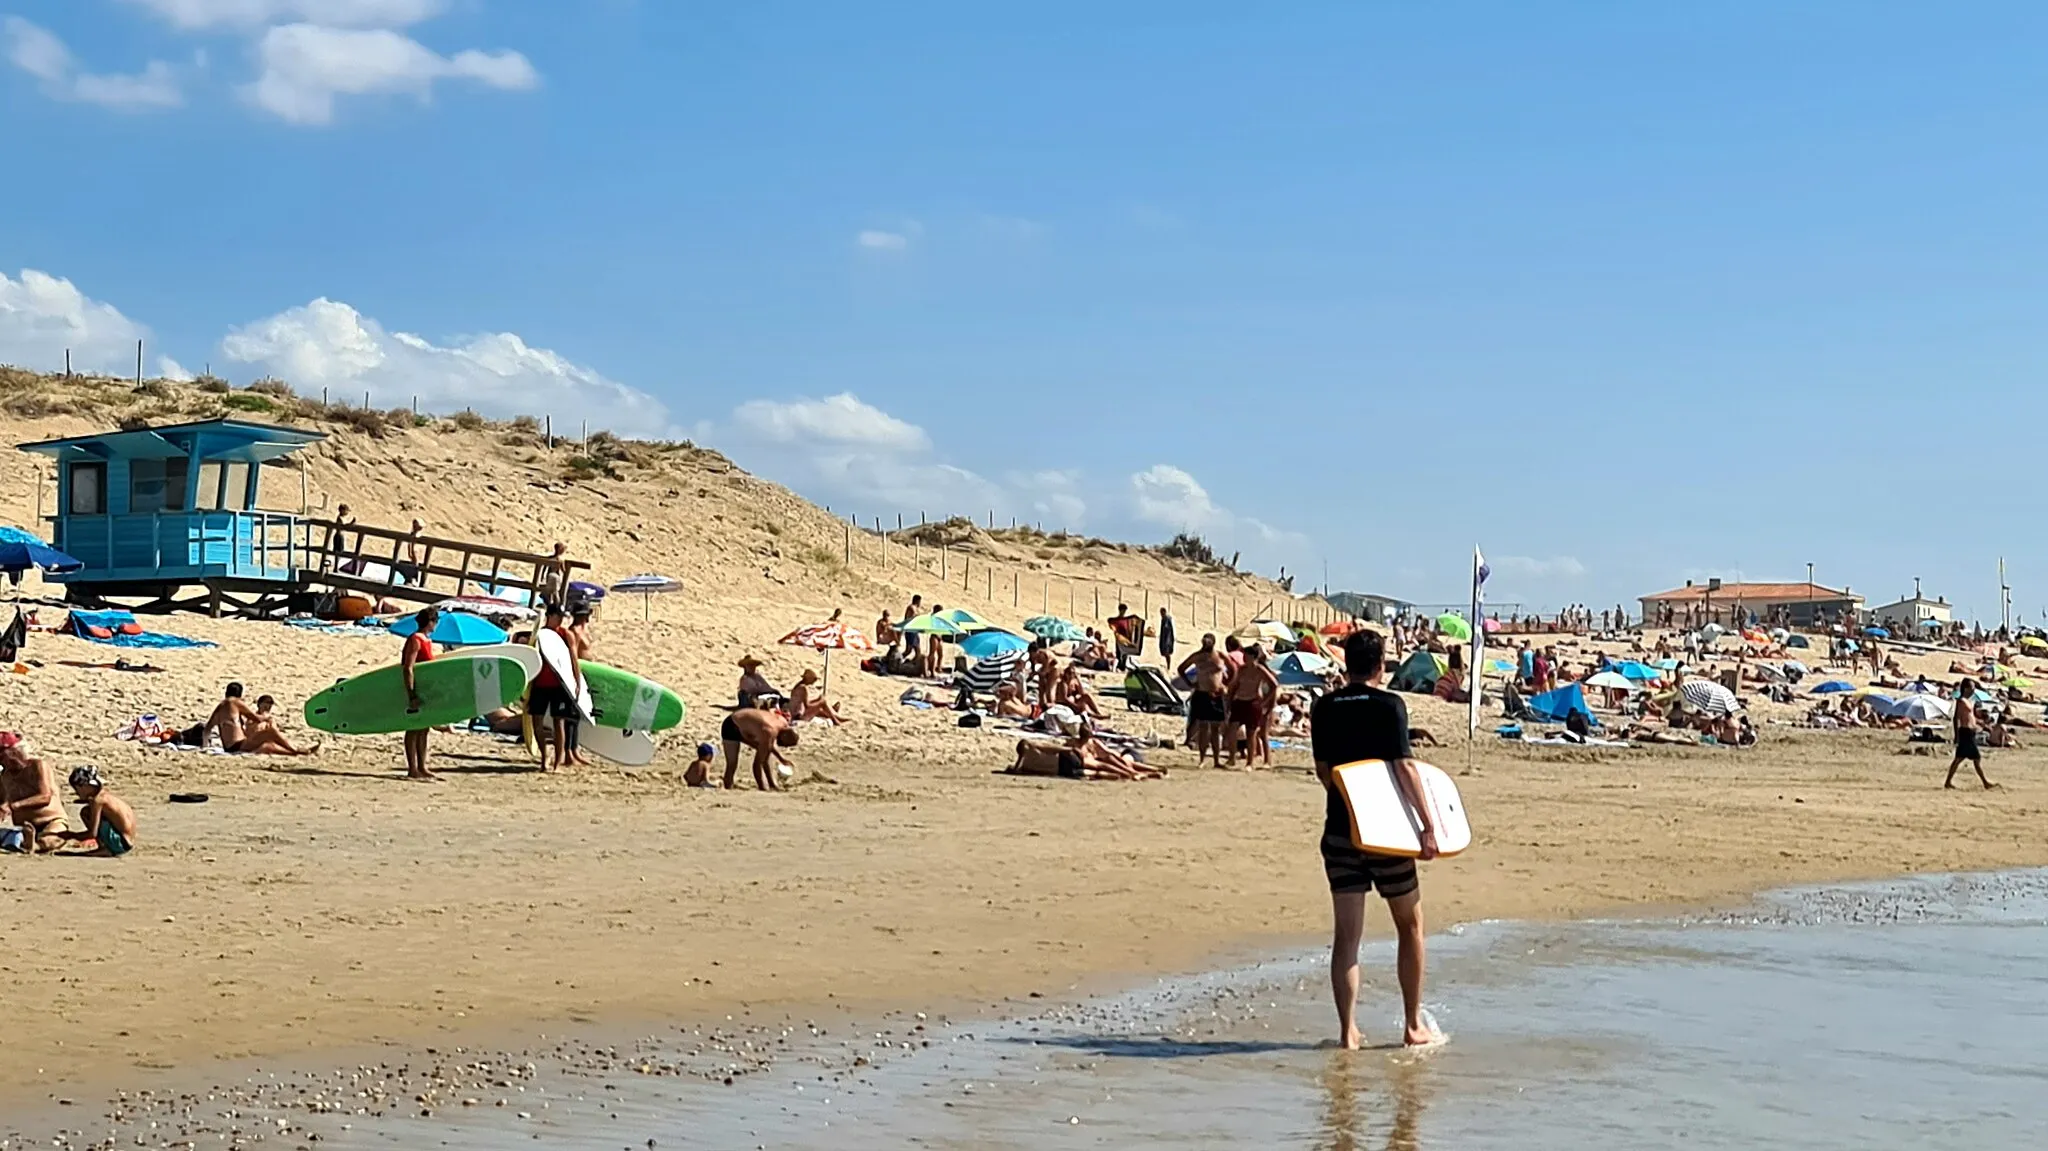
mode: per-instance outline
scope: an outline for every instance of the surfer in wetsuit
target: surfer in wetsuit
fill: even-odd
[[[1326,815],[1320,847],[1332,896],[1335,927],[1331,958],[1331,980],[1339,1021],[1341,1047],[1355,1050],[1362,1042],[1354,1017],[1360,980],[1358,958],[1366,912],[1366,897],[1376,889],[1387,904],[1397,932],[1397,971],[1403,999],[1405,1045],[1421,1047],[1441,1038],[1423,1018],[1421,1004],[1425,967],[1424,932],[1416,860],[1364,852],[1353,845],[1351,810],[1334,781],[1333,768],[1366,760],[1381,760],[1395,766],[1395,777],[1422,825],[1419,836],[1422,860],[1436,857],[1435,827],[1412,756],[1405,703],[1398,696],[1383,689],[1385,649],[1381,635],[1361,628],[1345,639],[1347,685],[1320,698],[1313,707],[1311,724],[1314,766],[1326,789]]]
[[[416,712],[421,708],[415,673],[416,664],[434,659],[434,650],[430,635],[438,625],[440,614],[436,607],[427,607],[415,615],[416,630],[405,639],[400,665],[403,683],[411,709]],[[408,779],[430,781],[440,778],[427,769],[427,728],[406,731],[403,736]]]

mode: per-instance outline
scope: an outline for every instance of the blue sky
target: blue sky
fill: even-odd
[[[0,362],[123,365],[146,334],[153,369],[283,378],[389,404],[536,412],[698,438],[839,511],[1012,515],[1128,539],[1196,529],[1265,570],[1432,601],[1460,598],[1474,542],[1493,559],[1495,599],[1601,606],[1708,574],[1844,582],[1879,601],[1925,585],[1988,617],[2003,553],[2022,612],[2048,605],[2048,553],[2033,530],[2048,258],[2042,202],[2048,8],[2027,4],[1400,4],[1044,3],[1000,12],[973,5],[491,0],[0,0]]]

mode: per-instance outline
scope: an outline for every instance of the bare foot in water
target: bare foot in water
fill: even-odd
[[[1412,1048],[1437,1046],[1446,1041],[1444,1035],[1432,1026],[1425,1024],[1406,1028],[1404,1039],[1404,1046]]]
[[[1354,1027],[1348,1030],[1337,1043],[1342,1050],[1359,1050],[1364,1044],[1363,1035]]]

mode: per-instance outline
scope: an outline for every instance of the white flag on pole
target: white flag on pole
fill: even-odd
[[[1471,644],[1467,683],[1468,695],[1468,738],[1475,738],[1479,720],[1483,681],[1482,657],[1484,648],[1485,630],[1483,586],[1491,572],[1479,548],[1476,544],[1474,552],[1471,609]]]

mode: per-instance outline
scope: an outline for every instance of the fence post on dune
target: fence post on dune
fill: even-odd
[[[948,549],[946,543],[942,540],[940,552],[941,561],[939,575],[942,580],[947,579],[948,555]]]
[[[844,530],[845,534],[844,539],[844,558],[843,562],[850,568],[852,561],[852,529],[848,525]]]
[[[1100,585],[1092,585],[1093,597],[1093,611],[1091,619],[1100,619],[1101,615],[1100,608],[1101,604],[1100,599]]]
[[[881,566],[886,570],[888,563],[888,554],[887,550],[888,536],[878,515],[875,519],[877,535],[880,541],[879,550],[881,561]]]
[[[993,602],[993,567],[985,567],[985,600],[989,602]]]
[[[1143,590],[1143,605],[1141,609],[1141,617],[1148,619],[1151,617],[1149,595],[1149,587]]]
[[[1232,596],[1232,626],[1234,630],[1238,625],[1238,614],[1236,597]]]

